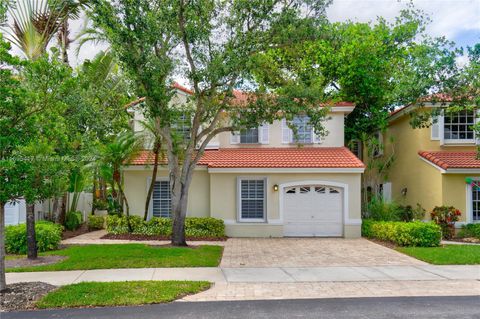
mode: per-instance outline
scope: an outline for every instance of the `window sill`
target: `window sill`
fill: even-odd
[[[453,145],[451,146],[458,145],[475,145],[477,141],[469,139],[467,140],[455,139],[457,140],[450,140],[446,139],[445,141],[444,139],[444,145]]]
[[[264,224],[268,222],[264,219],[240,219],[235,222],[239,223],[243,223],[246,224],[250,223],[257,224]]]

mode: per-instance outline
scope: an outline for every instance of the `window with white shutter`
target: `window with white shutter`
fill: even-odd
[[[269,125],[267,122],[259,127],[259,142],[262,144],[269,144]]]
[[[283,144],[287,144],[292,143],[292,139],[293,133],[289,126],[288,125],[286,119],[282,119],[282,142]]]
[[[239,210],[239,221],[265,221],[266,203],[266,183],[265,179],[249,179],[239,178],[238,182]]]
[[[171,217],[171,202],[170,181],[155,181],[152,199],[153,207],[153,217]]]

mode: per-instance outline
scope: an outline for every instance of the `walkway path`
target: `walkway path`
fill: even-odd
[[[354,297],[435,296],[458,295],[480,295],[480,266],[444,266],[421,265],[415,266],[339,267],[285,268],[163,268],[119,269],[18,273],[7,273],[7,283],[35,281],[41,281],[57,285],[62,285],[86,281],[102,281],[161,280],[205,280],[215,283],[213,288],[199,294],[185,297],[184,300],[193,301],[273,299]]]

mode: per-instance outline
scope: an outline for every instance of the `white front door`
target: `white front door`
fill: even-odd
[[[283,205],[284,217],[284,236],[302,236],[309,237],[322,236],[326,237],[331,236],[343,236],[343,189],[324,185],[301,185],[299,186],[286,187],[283,189],[284,201]]]

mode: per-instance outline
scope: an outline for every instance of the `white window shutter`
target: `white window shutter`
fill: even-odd
[[[476,125],[478,125],[480,121],[480,110],[476,110],[475,113],[475,121]],[[480,134],[477,133],[475,129],[474,131],[476,144],[479,145],[480,145]]]
[[[236,131],[231,133],[230,142],[232,144],[239,144],[240,142],[240,132],[238,131]]]
[[[269,124],[267,123],[265,123],[258,128],[259,136],[259,143],[262,144],[269,144]]]
[[[384,183],[383,186],[382,193],[383,201],[388,203],[392,201],[392,183],[390,182],[386,182],[388,183]]]
[[[315,133],[315,131],[313,127],[312,130],[313,141],[315,144],[319,144],[323,142],[323,140],[322,136],[319,135]]]
[[[444,117],[443,110],[442,112],[438,117],[439,135],[440,145],[444,145]]]
[[[439,118],[440,117],[436,116],[432,118],[433,122],[431,128],[431,140],[440,140],[440,131],[439,122]]]
[[[282,143],[284,144],[288,144],[292,142],[293,138],[293,134],[292,130],[288,127],[286,119],[282,119]]]

